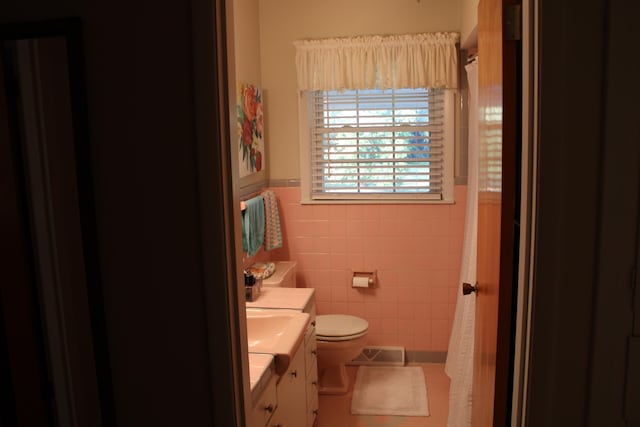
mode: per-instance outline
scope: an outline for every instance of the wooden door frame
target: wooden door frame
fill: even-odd
[[[0,228],[3,237],[0,252],[3,261],[0,282],[0,425],[34,424],[45,426],[54,424],[50,399],[45,391],[49,378],[49,371],[44,357],[40,307],[33,267],[35,263],[31,246],[31,232],[27,219],[26,193],[21,153],[11,135],[11,123],[15,122],[14,105],[10,106],[8,93],[11,79],[5,77],[4,56],[0,51],[0,193],[2,206]]]
[[[500,248],[511,246],[511,251],[500,250],[500,290],[498,310],[498,345],[496,351],[496,397],[494,401],[494,426],[508,425],[511,412],[513,387],[514,329],[515,325],[513,316],[515,309],[514,299],[517,295],[520,234],[519,221],[520,217],[521,161],[520,155],[522,138],[522,105],[520,93],[522,89],[521,80],[521,40],[503,41],[503,60],[502,67],[503,87],[510,86],[519,88],[508,98],[503,91],[503,156],[502,161],[503,169],[502,192],[513,196],[512,204],[502,202],[501,238]],[[505,0],[502,5],[520,4],[519,1]],[[511,57],[514,60],[504,60]],[[500,419],[501,414],[504,418]]]
[[[250,401],[248,350],[244,304],[240,303],[244,288],[241,273],[242,267],[237,261],[242,259],[241,230],[237,219],[240,215],[239,198],[236,179],[238,162],[236,150],[232,150],[231,136],[235,130],[235,100],[229,98],[235,93],[233,45],[233,0],[213,0],[206,2],[192,0],[193,49],[193,70],[195,90],[196,141],[200,210],[202,229],[202,261],[206,300],[207,327],[210,333],[208,343],[210,358],[209,369],[213,391],[212,411],[215,426],[246,426],[246,402]]]
[[[97,261],[92,177],[90,172],[88,148],[88,129],[85,93],[81,24],[78,19],[70,18],[0,25],[0,39],[10,44],[16,53],[15,81],[11,83],[20,94],[12,119],[12,143],[19,152],[23,195],[26,205],[24,215],[30,235],[30,250],[33,262],[30,268],[34,278],[34,296],[39,312],[42,356],[47,366],[46,395],[53,395],[51,403],[56,422],[70,426],[101,421],[109,425],[113,412],[109,360],[106,343],[100,274]]]
[[[525,422],[534,425],[544,423],[582,425],[586,423],[584,408],[588,393],[588,368],[591,349],[590,327],[593,317],[592,307],[595,279],[594,272],[597,248],[598,206],[599,166],[601,132],[602,94],[603,70],[603,38],[606,14],[603,1],[597,0],[582,4],[579,20],[573,18],[575,10],[571,5],[539,0],[538,77],[537,138],[539,146],[537,161],[536,228],[532,283],[532,312]],[[585,87],[593,87],[588,96],[588,102],[575,102],[585,96]],[[584,169],[594,172],[585,175]],[[590,28],[586,33],[581,28]]]
[[[533,267],[532,255],[535,242],[536,181],[537,121],[536,107],[537,103],[537,71],[535,67],[537,63],[537,43],[538,31],[537,0],[522,0],[522,119],[522,132],[520,204],[520,240],[517,270],[517,294],[515,301],[513,380],[511,400],[511,426],[521,425],[526,409],[526,400],[528,380],[527,373],[531,329],[530,325],[532,304],[531,286]]]

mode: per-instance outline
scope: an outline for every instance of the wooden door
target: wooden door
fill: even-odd
[[[30,245],[30,229],[25,213],[27,209],[19,150],[12,143],[10,124],[12,113],[7,95],[5,65],[0,41],[0,201],[1,211],[0,232],[3,237],[0,252],[2,267],[0,271],[0,425],[24,425],[53,426],[52,397],[47,390],[49,377],[41,339],[43,332],[40,326],[40,313],[33,269],[34,260]]]
[[[90,187],[80,179],[78,162],[87,157],[77,157],[86,142],[81,136],[80,90],[72,78],[79,70],[73,66],[72,42],[62,33],[63,23],[49,31],[60,31],[60,35],[38,35],[46,32],[44,26],[16,26],[0,36],[8,38],[0,41],[0,156],[1,206],[6,207],[1,225],[3,240],[3,258],[8,264],[0,270],[0,335],[1,353],[8,354],[7,362],[0,362],[1,378],[11,382],[0,387],[3,395],[13,386],[13,409],[4,400],[0,407],[1,426],[10,414],[8,425],[54,425],[77,426],[106,424],[111,415],[100,410],[106,405],[105,384],[98,384],[97,362],[107,363],[104,353],[95,355],[104,343],[95,343],[96,331],[101,331],[102,303],[96,271],[89,268],[95,252],[86,244],[91,235],[90,200],[81,198]],[[22,39],[27,31],[31,37]]]
[[[505,41],[503,26],[503,13],[513,0],[480,0],[478,7],[479,156],[478,235],[476,322],[472,422],[474,427],[507,425],[509,414],[508,402],[511,391],[511,373],[510,364],[512,340],[512,300],[515,288],[514,267],[517,232],[516,227],[517,203],[516,192],[519,187],[517,147],[520,143],[519,122],[521,108],[518,104],[517,69],[517,41]]]

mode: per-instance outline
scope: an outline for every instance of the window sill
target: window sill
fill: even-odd
[[[331,199],[303,199],[299,203],[303,205],[381,205],[385,204],[389,205],[393,204],[398,205],[403,204],[428,205],[451,205],[456,203],[455,200],[441,200],[413,199],[410,200],[406,199],[367,199],[357,200],[351,199],[347,200]]]

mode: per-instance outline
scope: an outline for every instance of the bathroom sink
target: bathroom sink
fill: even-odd
[[[294,310],[278,309],[270,309],[246,308],[248,348],[249,352],[256,353],[265,353],[274,355],[275,367],[276,372],[280,375],[285,372],[298,347],[302,341],[310,318],[309,314]]]

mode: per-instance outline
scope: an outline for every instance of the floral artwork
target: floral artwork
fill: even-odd
[[[238,90],[238,106],[237,106],[239,146],[239,174],[241,178],[252,173],[259,172],[264,168],[263,112],[262,103],[262,92],[258,87],[250,84],[240,84]]]

